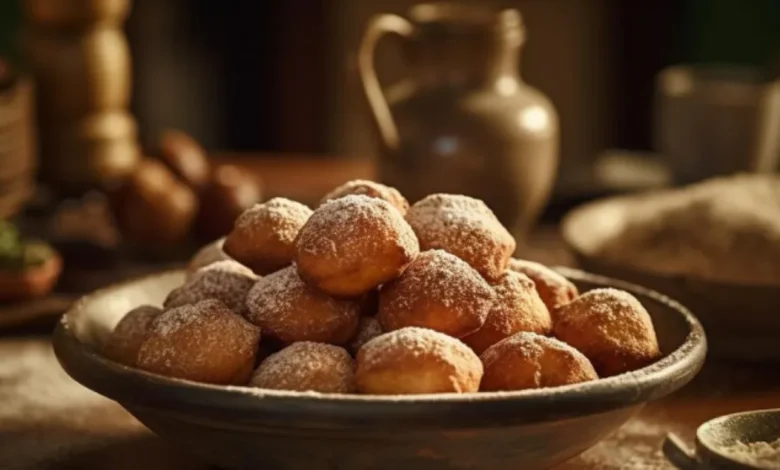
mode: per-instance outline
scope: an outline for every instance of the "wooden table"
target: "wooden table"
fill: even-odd
[[[118,405],[78,385],[63,372],[53,355],[47,331],[28,334],[0,334],[0,467],[16,469],[52,468],[103,469],[179,469],[191,470],[211,468],[153,435]],[[780,376],[773,365],[724,363],[710,362],[692,385],[665,400],[650,404],[614,435],[559,468],[563,470],[586,469],[671,469],[659,450],[666,432],[675,432],[689,440],[700,423],[712,417],[731,412],[780,406]],[[320,163],[309,164],[298,161],[271,160],[248,163],[248,167],[263,174],[271,194],[291,194],[305,198],[313,194],[295,194],[295,190],[307,187],[320,194],[338,182],[357,177],[371,177],[372,167],[364,162]],[[561,245],[554,227],[546,227],[534,234],[522,255],[549,264],[569,264],[569,259]]]

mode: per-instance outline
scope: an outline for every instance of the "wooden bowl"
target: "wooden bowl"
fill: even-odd
[[[780,438],[780,408],[775,409],[758,410],[731,414],[719,417],[706,422],[697,429],[695,449],[691,449],[677,436],[670,434],[666,439],[663,445],[663,450],[668,459],[678,468],[685,470],[693,470],[701,468],[709,469],[736,470],[751,470],[768,468],[740,461],[730,455],[727,448],[735,443],[772,442]]]
[[[705,326],[710,343],[710,351],[714,356],[753,360],[780,360],[780,317],[777,313],[777,307],[780,303],[780,284],[749,284],[702,279],[695,277],[647,270],[613,262],[597,255],[604,240],[608,240],[619,223],[637,204],[641,204],[646,195],[632,195],[605,199],[584,205],[568,213],[562,222],[562,233],[564,241],[581,268],[587,271],[618,278],[650,288],[673,298],[692,310]]]
[[[427,470],[464,468],[497,469],[520,468],[530,470],[546,468],[579,454],[620,427],[648,401],[668,395],[690,381],[703,364],[707,345],[701,325],[683,306],[657,293],[617,281],[572,270],[561,270],[583,290],[612,286],[630,291],[642,301],[653,318],[664,358],[639,371],[593,382],[550,389],[510,392],[407,396],[326,395],[210,385],[163,377],[114,363],[96,352],[117,321],[131,308],[144,303],[159,304],[173,287],[183,283],[184,271],[169,272],[106,288],[81,299],[62,319],[54,333],[54,349],[63,368],[80,383],[116,401],[157,434],[214,463],[229,468],[318,469],[423,469]]]

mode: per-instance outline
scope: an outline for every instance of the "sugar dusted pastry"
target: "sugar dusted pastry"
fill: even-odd
[[[228,235],[224,244],[225,253],[250,268],[258,274],[262,275],[271,273],[291,264],[293,257],[296,238],[300,229],[306,222],[312,213],[310,208],[297,202],[284,198],[273,198],[264,203],[257,204],[245,211],[236,219],[233,230]]]
[[[246,384],[254,368],[260,337],[260,330],[217,300],[206,300],[193,304],[189,304],[167,310],[154,320],[138,353],[137,366],[143,370],[171,377],[215,384]]]
[[[250,385],[261,388],[270,389],[298,391],[314,391],[324,393],[353,393],[355,389],[354,362],[352,358],[344,348],[328,344],[311,342],[297,342],[266,358],[255,371],[250,381]]]
[[[501,276],[516,246],[514,238],[501,224],[490,209],[480,200],[461,195],[445,194],[433,194],[415,203],[409,210],[406,217],[418,237],[421,250],[441,249],[451,253],[465,261],[487,279],[494,280]]]
[[[361,393],[372,394],[416,394],[439,393],[466,393],[478,391],[483,371],[482,364],[476,354],[461,342],[449,336],[427,329],[410,327],[383,334],[371,340],[361,347],[358,353],[356,374],[357,388]]]
[[[384,200],[362,195],[350,195],[324,203],[315,211],[300,231],[296,246],[295,259],[299,274],[307,283],[328,294],[344,298],[358,298],[380,285],[397,277],[412,262],[420,250],[416,236],[399,211]]]
[[[418,257],[399,278],[383,286],[380,292],[379,309],[377,316],[385,332],[411,326],[427,328],[458,338],[466,336],[480,329],[484,323],[493,304],[494,298],[493,289],[481,276],[466,263],[453,255],[441,250],[432,250],[421,253]]]
[[[247,296],[248,319],[263,329],[265,335],[286,344],[302,341],[320,342],[341,345],[346,344],[356,333],[360,316],[360,304],[356,301],[333,298],[313,288],[302,281],[293,265],[260,279]]]
[[[477,331],[461,339],[479,354],[492,345],[516,333],[523,331],[547,335],[551,332],[552,324],[550,313],[537,292],[534,283],[527,276],[511,271],[506,271],[493,286],[496,296],[493,304],[483,326]]]
[[[484,374],[481,385],[482,391],[503,391],[550,387],[579,383],[597,379],[598,377],[592,365],[584,355],[569,345],[558,340],[533,333],[521,332],[507,338],[495,344],[482,353],[481,358],[484,368]]]
[[[589,291],[557,310],[553,333],[561,340],[566,342],[587,356],[601,376],[610,376],[638,369],[651,363],[661,356],[654,328],[649,314],[638,300],[627,292],[616,289],[604,288]]]

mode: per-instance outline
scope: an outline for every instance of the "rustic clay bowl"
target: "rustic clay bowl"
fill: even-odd
[[[772,468],[780,468],[780,461],[772,467],[754,465],[734,459],[724,448],[734,444],[738,441],[743,443],[760,442],[772,442],[780,438],[780,409],[770,409],[738,413],[722,416],[706,422],[697,429],[696,436],[696,449],[692,450],[676,436],[669,435],[663,445],[663,450],[668,459],[682,470],[695,470],[699,469],[718,470],[746,470]]]
[[[660,269],[652,271],[614,262],[597,255],[605,240],[611,239],[621,220],[646,198],[653,196],[641,194],[609,198],[583,205],[567,214],[562,223],[562,235],[569,249],[574,255],[579,267],[587,271],[621,279],[644,286],[674,298],[695,313],[706,329],[711,352],[714,356],[754,360],[780,360],[780,317],[777,313],[777,307],[780,303],[780,285],[750,284],[709,280],[683,275],[665,273]]]
[[[185,272],[169,272],[110,287],[83,298],[64,317],[56,329],[54,339],[55,352],[64,369],[80,383],[116,401],[157,434],[214,463],[231,468],[294,469],[389,469],[542,469],[576,456],[615,430],[639,410],[645,402],[668,395],[691,380],[703,363],[707,344],[700,323],[683,307],[662,295],[618,281],[566,269],[563,273],[585,290],[609,285],[635,293],[652,315],[665,358],[639,371],[585,384],[521,392],[412,396],[406,397],[339,395],[269,391],[240,387],[222,387],[163,377],[113,363],[96,352],[115,323],[131,308],[144,303],[159,304],[168,292],[183,281]]]

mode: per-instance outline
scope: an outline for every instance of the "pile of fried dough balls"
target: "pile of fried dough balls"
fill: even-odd
[[[632,371],[650,364],[660,356],[654,327],[645,308],[629,293],[614,289],[596,289],[580,295],[574,285],[555,271],[537,263],[511,258],[516,242],[482,201],[461,195],[432,194],[411,206],[396,189],[373,182],[358,180],[344,184],[327,195],[315,210],[285,198],[275,198],[244,211],[226,237],[203,248],[192,260],[186,282],[168,295],[162,307],[142,306],[130,311],[116,327],[103,348],[106,356],[119,362],[165,376],[215,384],[240,385],[281,390],[392,395],[517,390],[574,384]]]

